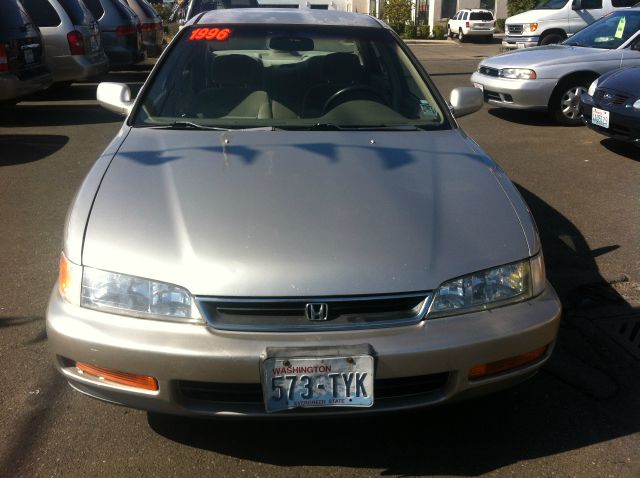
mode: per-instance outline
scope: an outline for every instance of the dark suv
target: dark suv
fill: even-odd
[[[19,0],[1,0],[0,5],[0,102],[7,103],[14,102],[21,97],[47,88],[52,82],[52,77],[44,65],[43,44],[39,30],[30,17]]]

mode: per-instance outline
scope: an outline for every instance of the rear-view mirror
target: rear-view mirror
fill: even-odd
[[[128,85],[123,83],[103,82],[98,85],[96,97],[100,105],[110,111],[126,116],[130,113],[134,102],[131,98],[131,91]]]
[[[450,96],[450,103],[453,115],[457,118],[463,116],[473,113],[481,109],[484,103],[484,97],[483,93],[480,89],[473,87],[459,87],[453,89]]]
[[[288,51],[310,51],[314,50],[314,43],[311,38],[301,37],[272,37],[269,43],[269,48],[273,50]]]

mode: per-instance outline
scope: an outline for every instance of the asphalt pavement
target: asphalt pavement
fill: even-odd
[[[545,115],[485,108],[459,121],[468,134],[505,169],[527,200],[541,232],[549,278],[561,295],[565,312],[556,350],[551,360],[534,379],[504,392],[470,401],[413,412],[363,418],[276,421],[194,420],[156,415],[99,402],[73,391],[54,370],[47,349],[44,316],[47,300],[56,276],[66,210],[85,173],[118,130],[121,118],[99,107],[94,100],[96,83],[77,84],[62,93],[20,103],[13,112],[0,111],[0,476],[250,476],[273,477],[440,475],[455,476],[640,476],[640,189],[640,149],[618,144],[582,127],[574,128],[553,125]],[[469,86],[469,77],[481,58],[498,52],[498,45],[444,43],[411,45],[445,96],[456,86]],[[148,68],[142,67],[134,71],[110,73],[103,80],[129,82],[135,89],[145,80]]]

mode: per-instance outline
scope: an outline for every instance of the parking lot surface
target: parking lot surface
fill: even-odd
[[[310,476],[445,475],[456,476],[640,476],[640,308],[640,150],[608,140],[587,129],[554,126],[545,115],[488,108],[460,120],[467,133],[506,170],[530,206],[541,233],[549,277],[562,297],[565,313],[554,357],[534,379],[505,392],[469,401],[416,412],[365,418],[276,421],[193,420],[155,415],[98,402],[71,390],[50,364],[44,325],[45,306],[56,276],[66,210],[83,176],[120,127],[121,118],[100,108],[94,100],[96,83],[77,84],[55,97],[42,96],[21,104],[12,112],[0,111],[0,361],[0,476]],[[483,57],[498,53],[498,45],[448,43],[411,45],[445,97],[456,86],[469,86],[469,77]],[[134,71],[109,73],[104,79],[140,87],[149,70],[144,65]]]

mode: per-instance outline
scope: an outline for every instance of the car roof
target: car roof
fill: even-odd
[[[386,24],[369,15],[331,10],[321,10],[302,8],[295,9],[285,8],[237,8],[232,9],[222,9],[205,12],[198,18],[194,19],[195,24],[219,23],[240,24],[266,24],[307,25],[317,25],[332,26],[389,28]]]

